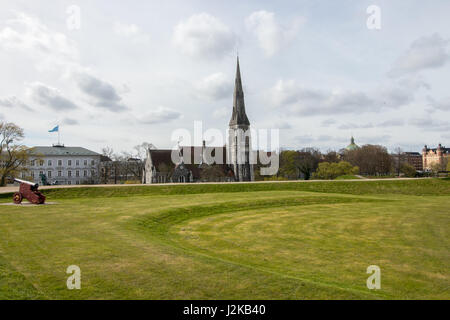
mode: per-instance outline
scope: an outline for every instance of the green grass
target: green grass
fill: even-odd
[[[0,206],[0,299],[449,299],[450,232],[450,181],[442,179],[422,180],[305,182],[295,183],[228,184],[57,189],[45,190],[48,200],[58,203],[50,206],[22,207]],[[82,273],[82,290],[66,289],[66,267],[74,264],[80,266]],[[381,267],[381,290],[368,290],[366,286],[366,267],[374,264]],[[10,201],[7,194],[1,201]]]
[[[338,177],[334,180],[352,180],[361,179],[360,177],[353,175],[343,175]]]

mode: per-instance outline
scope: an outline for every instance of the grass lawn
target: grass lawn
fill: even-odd
[[[55,205],[26,207],[0,206],[0,299],[450,299],[450,182],[447,178],[392,181],[348,181],[246,184],[191,185],[60,189],[45,190],[45,194]],[[66,268],[70,265],[79,265],[82,273],[82,290],[68,290]],[[381,269],[381,290],[369,290],[366,286],[368,265],[378,265]],[[10,195],[0,195],[0,202],[10,202]]]

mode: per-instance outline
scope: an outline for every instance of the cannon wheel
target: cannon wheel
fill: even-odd
[[[18,192],[16,192],[15,194],[14,192],[13,199],[14,203],[16,204],[20,204],[22,202],[23,198],[22,194]]]

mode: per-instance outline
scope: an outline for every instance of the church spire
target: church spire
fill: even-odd
[[[233,108],[232,117],[229,124],[231,126],[238,125],[242,125],[249,126],[250,124],[245,111],[244,93],[243,92],[241,76],[240,72],[239,57],[237,57],[237,63],[235,83],[234,93],[233,100]]]

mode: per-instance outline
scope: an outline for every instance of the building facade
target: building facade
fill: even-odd
[[[430,171],[435,164],[440,164],[441,170],[445,170],[446,165],[449,160],[450,156],[450,148],[446,148],[440,144],[439,144],[437,148],[429,148],[426,144],[422,150],[423,166],[424,170]]]
[[[225,182],[234,181],[234,173],[229,165],[226,164],[226,147],[207,147],[204,142],[203,147],[186,146],[180,147],[179,150],[163,149],[148,149],[144,168],[143,181],[144,184],[171,183],[208,182],[208,181]],[[208,154],[217,159],[220,158],[221,164],[208,164],[205,155]],[[222,153],[216,155],[216,152]],[[215,174],[207,174],[212,172]]]
[[[35,183],[44,184],[70,185],[85,184],[97,184],[99,181],[99,168],[101,155],[97,153],[81,147],[66,147],[62,145],[55,145],[51,147],[45,146],[39,146],[31,148],[31,154],[29,163],[27,166],[27,172],[24,171],[23,178],[31,178]]]
[[[403,155],[406,163],[407,163],[412,166],[417,170],[415,171],[423,171],[424,167],[423,166],[423,159],[422,155],[418,152],[404,152]]]

